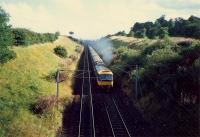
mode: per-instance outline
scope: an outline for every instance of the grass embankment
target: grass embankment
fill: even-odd
[[[199,84],[200,68],[200,41],[194,40],[187,42],[182,41],[180,46],[177,43],[176,38],[169,38],[162,40],[156,39],[152,40],[148,39],[139,39],[128,37],[115,36],[111,38],[113,44],[114,58],[113,62],[110,66],[114,73],[117,81],[123,90],[123,91],[133,102],[144,115],[144,116],[151,124],[156,131],[158,135],[167,135],[171,136],[178,135],[198,135],[198,116],[199,90],[200,82]],[[136,100],[135,82],[137,74],[135,65],[139,65],[138,76],[138,96]],[[190,112],[187,113],[183,108]]]
[[[68,52],[68,56],[72,55],[79,56],[79,54],[75,50],[78,44],[63,36],[60,36],[58,40],[53,43],[38,44],[31,46],[23,48],[24,47],[14,47],[13,49],[17,54],[17,58],[5,64],[0,66],[0,137],[4,137],[8,136],[15,137],[34,137],[38,136],[43,137],[47,137],[55,136],[56,131],[61,124],[62,120],[62,115],[61,111],[54,109],[42,115],[35,115],[32,111],[31,106],[36,103],[39,98],[43,96],[56,95],[56,85],[55,81],[51,80],[47,80],[50,74],[55,73],[58,68],[62,68],[68,66],[68,69],[73,70],[69,72],[71,76],[76,67],[77,60],[71,63],[67,63],[71,59],[63,59],[55,55],[53,50],[56,46],[60,45],[66,48]],[[69,102],[72,96],[71,80],[73,78],[68,78],[68,80],[60,84],[60,97],[64,99]]]

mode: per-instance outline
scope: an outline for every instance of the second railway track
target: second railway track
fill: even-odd
[[[131,135],[129,131],[129,129],[128,129],[123,117],[122,116],[122,115],[115,101],[112,97],[108,97],[106,96],[104,97],[105,101],[104,104],[110,126],[112,130],[111,129],[113,137],[131,137]]]

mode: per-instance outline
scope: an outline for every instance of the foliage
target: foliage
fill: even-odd
[[[112,36],[126,36],[126,32],[124,31],[120,31],[116,33]]]
[[[144,28],[140,30],[139,30],[134,33],[134,37],[139,38],[144,38],[146,35],[146,29]]]
[[[17,46],[26,46],[39,43],[51,42],[55,41],[58,37],[59,36],[59,32],[57,32],[54,34],[49,33],[45,33],[43,34],[34,32],[27,29],[21,28],[14,28],[16,29],[12,29],[12,32],[14,36],[14,42],[13,44]]]
[[[142,87],[146,92],[145,88],[149,87],[147,91],[149,92],[154,91],[156,87],[150,83],[152,78],[155,84],[156,85],[161,85],[166,87],[169,91],[173,91],[173,93],[177,93],[175,97],[176,98],[179,91],[184,90],[189,90],[183,87],[178,89],[176,85],[182,85],[183,81],[178,80],[180,76],[179,69],[183,67],[185,78],[183,79],[189,79],[194,78],[193,82],[187,85],[190,87],[197,87],[197,77],[193,76],[193,72],[194,73],[198,74],[197,68],[199,67],[199,62],[198,60],[200,56],[200,42],[195,42],[187,47],[182,47],[177,45],[169,39],[164,39],[162,40],[157,40],[157,42],[144,44],[143,45],[136,41],[133,41],[137,44],[132,43],[131,45],[128,43],[116,40],[113,40],[113,44],[115,45],[114,52],[114,61],[113,65],[117,66],[116,65],[121,63],[125,65],[123,68],[124,71],[131,70],[132,74],[135,75],[135,68],[130,66],[138,65],[143,68],[143,72],[141,75],[141,80],[144,82]],[[191,75],[186,75],[187,73],[191,73]]]
[[[142,23],[136,22],[132,28],[131,29],[134,33],[138,33],[140,34],[145,31],[141,31],[145,29],[146,29],[145,35],[149,38],[154,39],[152,38],[156,38],[156,36],[159,36],[159,38],[163,38],[165,37],[169,34],[171,36],[180,36],[196,38],[200,38],[200,19],[199,17],[191,16],[186,20],[182,18],[178,17],[180,18],[170,19],[169,21],[165,19],[165,16],[163,15],[154,22],[148,22]],[[138,35],[140,36],[142,35]]]
[[[60,46],[58,46],[55,48],[54,49],[55,54],[59,55],[60,57],[65,58],[67,57],[67,51],[64,47]]]
[[[8,61],[12,59],[16,58],[17,55],[16,54],[14,51],[10,50],[7,48],[2,47],[0,51],[0,64],[6,63]]]
[[[178,53],[174,52],[170,49],[166,48],[162,49],[159,49],[155,50],[150,54],[152,55],[147,55],[147,61],[149,65],[154,65],[160,63],[167,62],[165,61],[171,60],[178,57]]]
[[[69,58],[73,60],[71,61],[75,61],[79,58],[75,55],[70,55]]]
[[[8,48],[12,45],[13,35],[12,37],[11,27],[12,26],[8,25],[9,20],[9,16],[0,6],[0,64],[5,63],[9,60],[12,59],[14,59],[16,56],[16,54],[12,51]]]
[[[166,27],[161,27],[159,31],[158,30],[158,35],[160,39],[162,39],[168,36],[168,28]]]
[[[57,97],[55,95],[51,95],[49,96],[44,96],[39,99],[38,100],[33,106],[33,108],[32,108],[34,113],[36,114],[40,114],[40,115],[44,114],[44,113],[49,111],[53,109],[52,108],[56,105]]]
[[[76,46],[75,52],[76,51],[77,53],[81,53],[82,49],[80,46]]]

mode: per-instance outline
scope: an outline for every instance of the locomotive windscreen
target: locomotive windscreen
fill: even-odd
[[[101,74],[100,76],[99,74],[99,79],[102,80],[113,80],[113,75],[109,74]]]

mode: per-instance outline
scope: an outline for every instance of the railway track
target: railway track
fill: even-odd
[[[131,135],[129,131],[129,129],[128,129],[123,117],[122,116],[122,115],[114,99],[113,98],[113,97],[104,96],[105,101],[104,104],[108,119],[110,126],[112,130],[112,133],[113,137],[131,137]]]
[[[128,113],[133,108],[127,108],[125,104],[113,93],[107,93],[102,89],[97,87],[95,79],[91,79],[91,77],[95,77],[93,66],[91,64],[90,55],[86,46],[80,62],[80,66],[79,70],[82,70],[80,76],[82,76],[82,79],[79,78],[78,81],[76,96],[71,106],[70,111],[66,111],[63,122],[64,129],[64,133],[62,137],[68,136],[66,137],[133,137],[141,135],[144,136],[144,131],[139,129],[143,129],[136,125],[144,123],[138,122],[137,118],[141,117],[135,117],[141,115],[136,112],[134,113]],[[78,91],[79,88],[79,93]]]
[[[88,136],[95,137],[95,129],[94,122],[93,105],[92,96],[91,87],[90,72],[89,59],[88,54],[88,50],[89,49],[85,48],[84,64],[84,68],[83,79],[81,93],[81,102],[80,111],[79,124],[78,137],[84,137]]]

